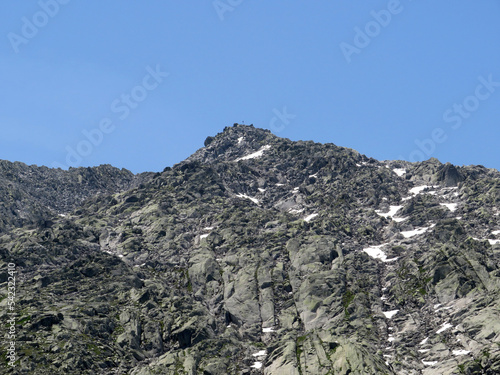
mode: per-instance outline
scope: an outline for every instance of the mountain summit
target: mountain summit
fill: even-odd
[[[347,148],[308,141],[293,142],[252,126],[236,125],[206,139],[205,146],[180,163],[159,173],[134,174],[108,166],[61,171],[2,161],[0,165],[0,197],[2,217],[0,232],[2,319],[8,321],[8,264],[16,265],[16,367],[3,366],[1,373],[52,374],[187,374],[191,375],[260,374],[276,375],[381,374],[500,374],[500,172],[480,166],[460,167],[430,159],[424,162],[378,161]],[[54,202],[59,193],[64,199]]]

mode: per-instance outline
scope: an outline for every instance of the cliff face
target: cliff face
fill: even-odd
[[[500,269],[500,209],[500,173],[480,166],[458,167],[432,159],[421,163],[373,160],[351,149],[311,142],[293,142],[252,127],[236,125],[205,141],[205,146],[183,162],[158,174],[135,175],[106,166],[93,169],[73,169],[68,172],[1,163],[0,198],[5,215],[0,241],[2,296],[7,295],[6,274],[8,262],[17,264],[18,371],[33,374],[316,374],[495,374],[500,372]],[[1,318],[7,320],[6,299],[2,299]],[[40,218],[51,222],[30,228]],[[18,210],[30,219],[16,220]],[[66,198],[57,203],[50,198],[60,195]]]

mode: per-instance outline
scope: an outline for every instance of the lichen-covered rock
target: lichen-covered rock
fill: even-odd
[[[337,145],[281,139],[264,130],[237,124],[206,140],[205,146],[186,160],[160,173],[136,175],[107,166],[64,171],[0,161],[0,320],[8,322],[7,264],[16,263],[17,369],[2,368],[3,373],[50,374],[187,374],[191,375],[252,374],[496,374],[500,367],[500,172],[479,166],[458,167],[433,159],[420,163],[375,160]]]

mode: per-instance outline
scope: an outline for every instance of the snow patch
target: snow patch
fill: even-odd
[[[375,211],[379,216],[386,217],[391,217],[395,215],[403,206],[392,206],[391,204],[389,211],[390,212],[385,213],[381,213],[379,210]]]
[[[241,137],[239,137],[238,140],[238,144],[241,144],[244,138],[243,136]]]
[[[312,174],[307,177],[311,178],[317,178],[317,174],[319,173],[314,173],[316,174]]]
[[[213,227],[207,227],[203,228],[203,230],[212,230],[215,228]]]
[[[253,198],[249,196],[242,194],[238,194],[237,197],[242,198],[248,199],[255,203],[255,204],[259,204],[259,200],[258,200],[255,198]]]
[[[262,156],[264,152],[265,151],[270,149],[272,147],[269,145],[265,145],[267,146],[264,146],[259,150],[253,153],[242,157],[235,160],[237,163],[237,161],[246,160],[257,158]]]
[[[426,366],[434,366],[439,362],[437,361],[426,361],[422,360],[422,363]]]
[[[458,204],[456,203],[440,203],[441,206],[445,206],[446,207],[452,212],[456,211],[457,207]]]
[[[494,245],[500,243],[500,240],[492,239],[488,239],[488,240],[490,244],[490,245]]]
[[[289,212],[293,214],[297,214],[302,212],[304,211],[303,207],[302,209],[290,209]]]
[[[299,187],[297,187],[293,189],[292,192],[292,193],[296,194],[294,193],[299,193]]]
[[[429,337],[426,338],[419,343],[419,345],[425,345],[429,339]]]
[[[66,214],[64,214],[60,213],[60,214],[57,215],[61,217],[66,217]]]
[[[429,349],[421,349],[419,350],[417,351],[421,353],[429,352],[431,350]]]
[[[318,214],[316,213],[312,213],[314,214],[311,214],[304,218],[303,220],[307,222],[311,221],[312,219],[318,216]]]
[[[262,350],[256,353],[252,354],[252,356],[257,357],[261,357],[266,356],[267,353],[266,350]]]
[[[454,328],[453,327],[452,325],[448,323],[444,323],[440,329],[436,331],[436,334],[439,334],[445,331],[450,328]]]
[[[267,328],[263,328],[262,331],[264,333],[269,333],[274,332],[276,331],[272,328],[271,327]]]
[[[406,174],[406,169],[402,168],[396,168],[392,170],[394,171],[393,172],[397,174],[398,176],[402,176],[402,175]]]
[[[464,350],[454,350],[452,351],[453,355],[458,356],[465,355],[470,353],[470,351]]]
[[[265,193],[266,189],[260,188],[258,188],[259,192],[263,193],[264,191]]]
[[[391,262],[397,259],[397,257],[395,258],[387,259],[387,257],[385,253],[380,249],[388,244],[382,244],[377,246],[373,246],[363,249],[364,253],[365,252],[370,256],[375,259],[379,259],[383,262]]]
[[[500,230],[497,230],[492,232],[493,235],[497,235],[500,234]]]
[[[262,362],[256,362],[250,367],[257,369],[258,369],[262,368]]]
[[[204,234],[200,235],[200,240],[208,237],[210,235],[208,234]]]
[[[393,310],[391,311],[383,312],[383,313],[387,319],[390,319],[400,311],[398,310]]]
[[[428,188],[432,188],[431,186],[423,185],[422,186],[418,186],[410,189],[409,192],[413,195],[417,195],[421,193],[424,190]]]
[[[425,233],[428,229],[432,228],[435,225],[433,225],[429,227],[419,228],[414,230],[408,231],[402,231],[401,234],[406,238],[411,238],[411,237]]]

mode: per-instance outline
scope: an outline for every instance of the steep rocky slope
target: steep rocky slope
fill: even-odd
[[[29,166],[23,163],[0,160],[0,233],[7,230],[17,227],[38,225],[43,226],[55,214],[63,215],[72,211],[90,197],[100,194],[109,194],[128,190],[152,178],[153,173],[145,173],[135,176],[130,171],[106,165],[93,168],[72,168],[68,171],[57,169],[50,169],[46,167]]]
[[[425,162],[377,161],[347,148],[279,138],[264,130],[238,124],[205,141],[205,146],[186,160],[155,175],[150,174],[129,191],[122,190],[135,179],[123,174],[96,177],[95,189],[63,210],[51,205],[53,212],[66,212],[66,216],[53,215],[45,226],[13,228],[0,234],[1,278],[1,318],[7,321],[7,262],[18,266],[17,304],[17,344],[19,359],[17,369],[1,368],[2,373],[49,374],[284,374],[500,374],[500,267],[500,172],[479,166],[458,167],[431,159]],[[26,200],[37,203],[34,185],[47,178],[40,175],[30,183]],[[6,210],[16,206],[16,199],[1,198]],[[64,180],[58,185],[74,188]]]

